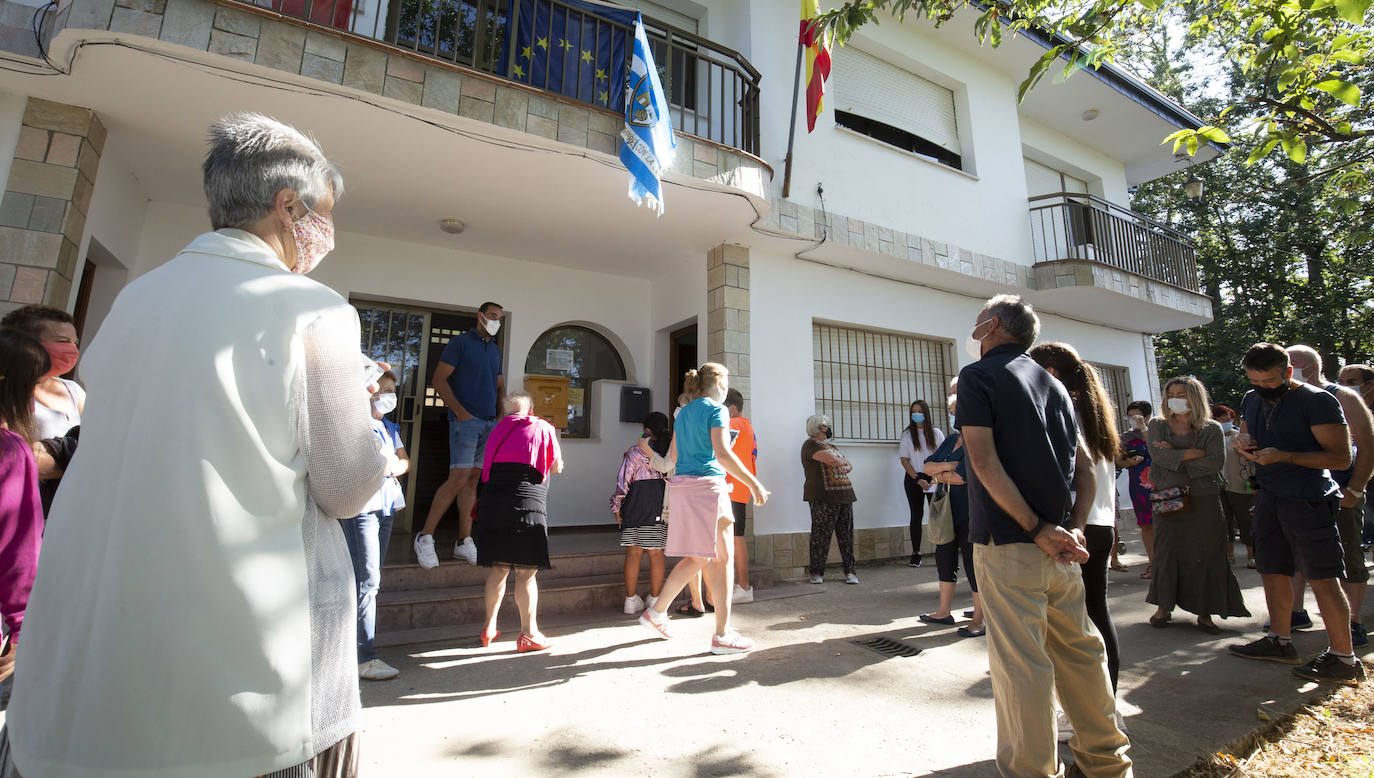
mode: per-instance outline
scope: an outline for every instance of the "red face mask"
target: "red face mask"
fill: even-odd
[[[45,375],[44,378],[64,375],[74,368],[80,356],[78,347],[74,344],[63,342],[44,342],[43,345],[50,358],[50,368]]]

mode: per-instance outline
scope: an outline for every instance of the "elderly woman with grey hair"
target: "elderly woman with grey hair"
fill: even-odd
[[[119,295],[83,361],[83,375],[92,389],[83,417],[82,444],[57,495],[27,619],[0,761],[0,775],[49,776],[354,776],[360,718],[354,635],[356,604],[350,558],[338,518],[356,516],[381,484],[385,463],[371,430],[357,315],[339,294],[304,276],[333,248],[332,208],[343,188],[340,176],[315,143],[289,126],[258,115],[234,115],[213,124],[203,175],[212,226],[168,262],[134,281]]]
[[[821,584],[833,533],[840,552],[846,584],[859,584],[853,544],[853,504],[857,500],[849,475],[853,466],[829,440],[833,435],[833,428],[828,416],[817,414],[808,418],[806,424],[807,438],[801,447],[801,458],[804,474],[804,500],[810,504],[811,518],[809,579],[812,584]]]

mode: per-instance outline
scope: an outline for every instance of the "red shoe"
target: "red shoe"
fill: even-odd
[[[552,643],[545,639],[545,642],[539,642],[527,634],[521,634],[517,641],[517,651],[521,652],[542,651],[551,648]]]
[[[487,647],[498,638],[499,638],[502,633],[498,630],[490,634],[484,629],[479,637],[480,642],[482,647]]]

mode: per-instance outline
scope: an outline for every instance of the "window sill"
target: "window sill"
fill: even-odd
[[[835,130],[873,144],[892,152],[955,175],[961,176],[973,181],[981,180],[977,175],[945,165],[929,157],[905,150],[838,124],[834,124]]]

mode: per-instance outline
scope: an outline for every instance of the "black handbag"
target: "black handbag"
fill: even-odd
[[[666,481],[660,478],[649,478],[632,482],[622,503],[620,512],[622,528],[635,528],[654,525],[662,522],[662,518]]]

